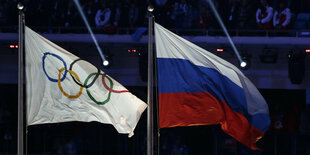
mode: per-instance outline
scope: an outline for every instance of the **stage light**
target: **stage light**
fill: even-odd
[[[242,61],[241,61],[239,65],[242,70],[246,70],[250,68],[251,64],[251,58],[252,56],[251,55],[246,52],[248,51],[242,51],[241,58]]]
[[[223,49],[219,48],[215,50],[218,52],[223,52],[225,50]]]
[[[292,56],[293,55],[289,53],[288,56],[288,58],[291,58]]]
[[[310,49],[306,49],[305,52],[308,54],[310,54]]]
[[[9,45],[9,48],[13,49],[14,48],[18,48],[18,45],[14,45],[13,44]]]
[[[109,65],[109,61],[108,60],[104,60],[103,63],[103,65],[107,67]]]
[[[22,3],[18,3],[17,7],[20,11],[23,10],[24,7]]]
[[[73,0],[76,5],[77,8],[87,28],[89,33],[90,33],[91,37],[93,40],[94,44],[95,44],[98,51],[104,63],[106,60],[106,59],[101,49],[95,36],[90,26],[89,22],[88,22],[86,17],[81,6],[79,2],[79,0]]]
[[[242,70],[246,70],[250,68],[250,61],[246,59],[243,59],[242,63],[241,61],[240,63],[240,67]]]
[[[247,65],[248,64],[244,61],[243,60],[240,64],[241,69],[242,68],[245,68]]]
[[[128,51],[127,49],[128,53],[137,53],[139,51],[135,49],[128,49]]]
[[[149,5],[147,8],[147,9],[149,12],[153,12],[154,8],[152,5]]]

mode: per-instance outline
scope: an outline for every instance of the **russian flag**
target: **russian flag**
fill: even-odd
[[[270,123],[269,111],[268,106],[262,96],[257,89],[241,71],[233,65],[226,61],[203,49],[186,40],[155,23],[155,34],[157,58],[159,98],[159,124],[160,128],[184,126],[221,124],[222,130],[233,137],[240,142],[252,149],[259,149],[255,144],[264,134],[268,128]]]

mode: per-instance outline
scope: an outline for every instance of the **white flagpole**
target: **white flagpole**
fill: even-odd
[[[24,76],[23,73],[23,57],[24,59],[23,52],[23,36],[24,24],[24,20],[23,5],[20,3],[18,3],[17,7],[19,11],[19,33],[18,52],[18,142],[17,154],[19,155],[23,155],[24,153],[24,111],[23,92],[24,94],[23,87]]]
[[[154,136],[153,132],[154,128],[153,115],[153,72],[153,34],[153,17],[154,17],[152,13],[154,9],[152,6],[148,6],[148,11],[149,15],[148,22],[148,77],[147,102],[148,106],[147,121],[147,155],[153,155],[154,153]]]

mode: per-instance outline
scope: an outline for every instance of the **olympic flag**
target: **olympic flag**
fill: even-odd
[[[25,26],[25,41],[26,63],[26,76],[27,98],[27,125],[76,121],[88,122],[95,121],[113,125],[119,133],[128,133],[130,138],[141,116],[147,105],[131,93],[119,83],[91,64],[81,59],[65,50],[33,31],[29,28]]]
[[[255,144],[263,135],[268,128],[270,123],[268,106],[256,87],[243,74],[240,70],[231,64],[207,51],[174,34],[161,26],[155,23],[155,33],[158,69],[159,105],[159,124],[160,128],[168,127],[181,126],[221,124],[222,130],[233,137],[240,142],[252,149],[259,149]]]

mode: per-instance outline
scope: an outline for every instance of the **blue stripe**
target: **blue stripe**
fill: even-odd
[[[172,93],[183,92],[188,93],[207,92],[214,96],[217,99],[225,101],[235,112],[239,112],[245,116],[251,124],[260,130],[264,132],[268,126],[264,121],[269,120],[269,116],[266,114],[256,114],[251,116],[248,112],[247,107],[246,98],[243,89],[237,85],[228,78],[212,68],[203,67],[194,65],[190,61],[182,59],[162,58],[157,58],[158,70],[158,77],[159,93]]]

